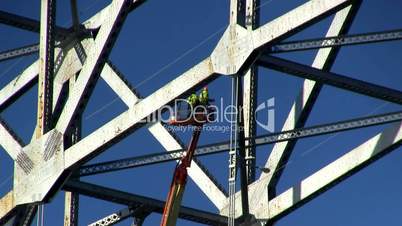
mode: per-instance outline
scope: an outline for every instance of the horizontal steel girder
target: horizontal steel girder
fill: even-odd
[[[63,189],[68,191],[80,193],[80,194],[108,201],[134,207],[137,206],[142,206],[149,207],[153,212],[162,213],[164,206],[165,202],[159,200],[137,195],[132,194],[88,183],[74,180],[70,180],[64,185]],[[212,225],[225,225],[227,221],[226,217],[216,214],[204,211],[182,206],[179,215],[180,218],[200,223]]]
[[[336,87],[369,96],[383,100],[399,104],[402,104],[402,92],[400,91],[378,85],[355,79],[334,73],[321,70],[312,67],[287,60],[271,56],[266,55],[262,55],[258,60],[258,64],[264,67],[272,69],[293,75],[299,77],[312,80]]]
[[[144,212],[141,214],[146,215],[150,213],[144,213],[145,209],[142,205],[138,207],[134,208],[129,207],[118,211],[107,216],[95,222],[88,225],[89,226],[109,226],[114,225],[130,217],[137,217],[138,212]],[[144,216],[140,217],[143,221]]]
[[[116,224],[132,216],[134,211],[132,208],[125,208],[107,216],[99,220],[88,225],[89,226],[108,226]]]
[[[0,11],[0,23],[19,28],[25,30],[38,33],[40,32],[40,22],[37,20],[18,15],[3,11]],[[92,21],[97,21],[96,23],[97,27],[92,28],[96,28],[100,26],[104,21],[98,21],[100,16],[104,16],[110,8],[110,6],[108,6],[99,13],[92,18],[85,22],[89,24],[94,22]],[[72,33],[72,29],[68,29],[61,27],[57,26],[55,29],[56,37],[63,38],[67,36]],[[132,11],[147,0],[132,0],[130,5],[128,11]]]
[[[393,30],[377,32],[373,32],[357,34],[349,35],[344,35],[329,37],[312,39],[292,41],[290,42],[284,42],[270,47],[269,53],[280,53],[298,51],[302,51],[307,50],[340,46],[357,45],[400,40],[402,39],[402,29],[396,29],[398,30]],[[25,46],[1,52],[0,55],[0,61],[7,60],[26,55],[33,54],[39,51],[39,44],[33,44],[31,45]]]
[[[401,40],[402,38],[402,29],[397,29],[399,30],[394,30],[378,32],[374,32],[358,34],[348,35],[344,35],[329,37],[313,39],[293,41],[289,42],[284,42],[270,47],[269,53],[279,53],[299,51],[340,46],[356,45],[390,41]]]
[[[0,23],[26,30],[38,33],[40,32],[40,22],[36,20],[32,19],[22,16],[2,11],[0,11]],[[56,36],[63,37],[64,37],[70,33],[68,29],[60,27],[55,28],[56,32]]]
[[[144,205],[140,205],[140,206],[134,208],[130,207],[123,209],[120,210],[101,219],[95,222],[88,225],[89,226],[109,226],[114,225],[128,218],[132,217],[141,220],[139,221],[144,221],[146,216],[147,216],[151,213],[149,211],[153,208],[148,208]]]
[[[39,45],[37,44],[31,44],[33,45],[29,45],[18,48],[13,49],[1,52],[0,55],[0,62],[3,61],[8,60],[22,56],[24,56],[36,53],[39,51]]]
[[[257,146],[290,140],[299,138],[315,136],[344,131],[354,129],[394,122],[402,120],[402,112],[398,112],[394,113],[384,114],[343,121],[310,127],[303,128],[287,131],[259,136],[255,137],[255,145]],[[176,160],[181,158],[185,152],[183,149],[170,152],[171,153],[159,153],[136,157],[129,158],[83,166],[79,170],[79,176],[87,176],[97,174],[110,172],[142,166],[166,162]],[[229,151],[230,149],[230,145],[229,141],[202,146],[196,149],[195,155],[198,156],[213,154]]]

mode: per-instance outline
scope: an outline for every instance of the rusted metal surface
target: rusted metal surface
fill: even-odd
[[[55,40],[54,29],[56,18],[55,11],[56,13],[56,0],[41,0],[41,12],[40,35],[39,60],[39,68],[38,91],[37,125],[36,130],[36,137],[38,138],[47,132],[51,129],[52,101],[53,96],[52,95],[54,67],[54,52]]]
[[[78,222],[79,202],[79,194],[75,192],[70,192],[66,191],[65,194],[65,199],[64,218],[64,226],[78,226]]]
[[[9,192],[0,199],[0,219],[4,217],[11,212],[11,210],[15,207],[14,196],[14,191],[12,190]]]
[[[44,201],[49,192],[64,171],[64,159],[63,140],[63,135],[55,130],[52,130],[29,144],[23,148],[23,152],[33,163],[33,167],[28,170],[18,164],[15,164],[14,169],[14,192],[15,196],[14,199],[16,205],[25,204]]]

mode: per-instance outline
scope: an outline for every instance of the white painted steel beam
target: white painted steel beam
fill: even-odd
[[[303,86],[298,97],[294,102],[282,129],[282,131],[292,130],[300,126],[301,123],[298,121],[306,120],[301,118],[302,115],[304,119],[308,115],[312,106],[315,101],[320,89],[321,85],[322,84],[318,84],[314,81],[305,79]],[[351,5],[336,14],[326,35],[326,36],[330,36],[337,35],[341,34],[344,29],[345,23],[350,15],[351,11]],[[276,143],[273,148],[265,167],[270,169],[274,173],[279,167],[280,160],[286,151],[288,144],[292,141],[286,141],[284,142]],[[327,66],[329,61],[333,56],[334,52],[334,48],[329,48],[325,49],[320,49],[317,54],[312,65],[312,67],[321,69],[325,69]],[[265,175],[262,174],[261,177]]]
[[[64,226],[78,226],[79,220],[79,194],[75,192],[70,192],[66,191],[65,193],[64,210]],[[75,126],[74,130],[72,130],[68,136],[68,141],[64,143],[68,143],[67,145],[73,144],[77,142],[81,138],[82,130],[82,115],[78,115],[79,119]],[[76,75],[69,80],[69,89],[73,89],[76,83]],[[71,51],[74,52],[76,51]]]
[[[101,67],[103,67],[105,58],[110,47],[108,45],[113,42],[127,14],[127,1],[113,1],[108,15],[108,19],[104,21],[95,39],[91,45],[92,47],[78,77],[76,85],[72,91],[73,95],[69,97],[64,107],[56,126],[57,130],[63,133],[67,130],[76,114],[78,113],[79,109],[83,103],[84,97],[87,93],[88,86],[92,86],[93,80],[96,80],[97,72],[100,72]]]
[[[255,187],[251,195],[251,202],[254,207],[253,211],[258,211],[259,208],[268,212],[268,200],[272,199],[276,191],[275,187],[280,175],[278,172],[283,170],[287,162],[286,160],[294,148],[295,141],[284,141],[275,144],[264,167],[270,169],[270,173],[268,174],[262,173],[259,180],[254,186]],[[299,95],[293,104],[286,120],[281,131],[291,130],[303,126],[314,104],[322,85],[310,80],[305,80]],[[351,5],[335,14],[335,16],[327,32],[326,36],[334,36],[342,34],[348,30],[350,17],[353,17],[353,9]],[[327,48],[325,49],[320,49],[317,54],[312,65],[312,67],[326,70],[331,67],[332,63],[331,61],[336,53],[336,48]],[[271,181],[273,180],[272,176],[277,176],[276,181]]]
[[[290,28],[297,27],[310,23],[321,16],[327,15],[329,11],[338,9],[351,1],[345,0],[328,1],[320,0],[312,0],[279,18],[248,34],[244,32],[244,29],[238,26],[236,28],[238,36],[234,37],[229,37],[228,30],[209,59],[207,58],[186,72],[149,96],[134,106],[94,132],[66,151],[66,167],[72,166],[90,155],[94,154],[124,135],[143,119],[157,110],[164,105],[172,101],[192,88],[215,77],[216,73],[230,74],[237,71],[249,56],[253,50],[248,44],[244,47],[244,41],[254,42],[254,46],[258,48],[267,43],[280,37],[291,33]],[[237,56],[229,56],[227,49],[229,41],[231,48],[245,47]],[[60,129],[65,129],[66,122],[60,123]],[[293,16],[297,16],[298,20],[291,20]],[[306,14],[307,9],[314,11]],[[187,87],[183,87],[182,84],[187,84]],[[290,20],[290,24],[284,22]],[[225,62],[229,64],[224,67]],[[268,36],[268,29],[271,30]],[[287,24],[289,27],[282,25]],[[303,17],[300,15],[304,13]]]
[[[255,137],[256,133],[256,128],[255,113],[257,101],[258,85],[258,70],[257,66],[252,65],[246,73],[243,78],[243,109],[244,131],[245,137]],[[245,25],[248,30],[252,30],[256,28],[259,24],[260,10],[259,8],[260,4],[260,0],[246,0],[245,13]],[[256,163],[256,158],[255,147],[251,145],[253,145],[253,140],[245,140],[245,156],[246,164],[247,180],[248,184],[252,183],[255,179]]]
[[[5,221],[6,216],[10,215],[11,211],[15,208],[16,205],[14,199],[14,192],[12,189],[11,191],[4,195],[0,200],[0,222],[3,223],[4,219]]]
[[[73,146],[66,150],[65,163],[66,168],[70,167],[79,162],[84,160],[91,155],[101,151],[113,142],[126,135],[129,131],[133,129],[136,124],[166,104],[172,101],[193,87],[194,87],[207,79],[214,77],[210,58],[208,58],[197,65],[155,92],[109,122],[83,139]],[[187,83],[187,87],[182,85]]]
[[[282,193],[269,202],[269,211],[261,215],[257,214],[259,218],[264,218],[273,219],[282,216],[292,209],[298,207],[315,196],[327,190],[350,176],[364,167],[400,146],[402,142],[402,123],[395,123],[383,131],[339,158],[305,179],[298,184],[287,190]]]
[[[219,209],[225,205],[227,201],[227,197],[208,175],[201,169],[198,163],[193,160],[191,166],[188,170],[188,174],[197,185],[214,205]],[[151,133],[162,145],[167,151],[177,150],[177,148],[182,149],[186,147],[179,142],[169,131],[167,131],[165,127],[160,123],[151,124],[148,128]]]
[[[93,16],[83,23],[84,27],[88,29],[96,29],[100,27],[108,17],[109,12],[111,8],[112,4],[110,4],[104,8],[100,10]],[[145,0],[130,0],[131,5],[129,6],[129,10],[131,11],[142,4],[143,3],[147,1]]]
[[[109,79],[109,85],[118,89],[124,102],[128,105],[129,109],[65,151],[55,152],[58,156],[56,160],[59,167],[70,168],[86,161],[135,130],[142,120],[168,103],[194,89],[215,79],[218,74],[231,75],[248,70],[250,66],[257,58],[258,51],[274,42],[281,40],[295,33],[299,30],[343,8],[347,7],[336,15],[327,36],[336,35],[344,29],[343,25],[349,16],[350,8],[346,5],[359,1],[345,0],[312,0],[255,30],[247,29],[232,23],[210,56],[157,91],[144,99],[138,100],[130,88],[121,80]],[[100,28],[95,41],[89,40],[90,50],[87,59],[83,66],[72,95],[68,100],[57,124],[57,129],[63,133],[66,132],[74,117],[79,111],[88,87],[102,68],[104,64],[105,45],[113,38],[113,31],[121,13],[125,15],[122,1],[113,1],[110,5],[85,23],[86,28],[96,29]],[[253,213],[262,218],[272,219],[279,216],[313,196],[327,185],[317,184],[318,176],[313,179],[307,178],[301,186],[306,188],[308,192],[300,191],[300,200],[296,199],[289,203],[289,196],[286,192],[270,202],[268,207],[268,198],[257,198],[250,200]],[[39,63],[35,63],[23,73],[23,77],[16,79],[0,91],[0,110],[7,106],[35,81]],[[291,113],[286,122],[284,128],[293,129],[297,124],[297,119],[303,111],[307,111],[312,93],[317,89],[314,82],[306,80],[301,97],[293,106]],[[219,209],[224,208],[226,198],[201,169],[196,169],[193,175],[200,180],[199,185]],[[165,130],[162,124],[155,124],[150,126],[150,130],[166,149],[173,150],[182,148],[179,141]],[[250,185],[250,194],[256,196],[266,193],[266,186],[272,180],[270,176],[265,175],[258,181]],[[313,66],[318,68],[328,66],[328,58],[332,57],[332,48],[320,49]],[[398,140],[389,140],[390,131],[374,141],[381,143],[380,147],[390,151],[391,142],[399,142],[400,134],[399,129],[397,134]],[[270,165],[277,169],[284,150],[274,153],[274,149]],[[369,156],[363,156],[353,163],[356,169],[371,160]],[[340,169],[338,176],[328,177],[327,183],[331,183],[344,175],[345,169]],[[38,201],[41,197],[30,197],[17,198],[18,204],[23,203],[30,199]],[[36,158],[35,145],[28,147],[29,155]],[[35,174],[40,172],[38,165],[31,171]],[[0,212],[9,211],[9,208],[1,206]],[[58,130],[48,136],[59,136]],[[344,158],[343,163],[350,162],[350,158]],[[132,5],[143,1],[129,1]],[[386,153],[376,149],[372,149],[377,153]],[[24,171],[20,171],[15,177],[22,175]],[[57,137],[58,146],[62,141]],[[112,70],[106,66],[102,70]],[[47,142],[50,138],[39,142]],[[42,190],[47,193],[47,188]],[[261,207],[261,201],[265,203]],[[50,184],[51,180],[45,181]]]
[[[120,73],[115,71],[114,67],[110,63],[106,63],[102,72],[101,76],[112,89],[123,101],[128,107],[133,106],[139,101],[139,97],[131,87],[127,83]],[[202,170],[197,163],[193,161],[190,168],[188,170],[189,175],[197,185],[218,209],[222,207],[226,201],[226,196],[208,175]],[[148,129],[151,133],[161,144],[167,151],[171,151],[185,148],[181,141],[165,128],[161,122],[156,122],[148,125]]]
[[[38,89],[37,122],[36,133],[36,137],[39,137],[49,131],[51,126],[52,104],[52,95],[54,67],[54,50],[55,42],[54,35],[56,4],[56,0],[41,0],[40,44],[39,49],[39,66]]]
[[[28,67],[20,74],[14,79],[10,82],[4,87],[0,90],[0,111],[5,109],[7,107],[16,99],[20,96],[29,88],[36,82],[39,69],[39,63],[40,62],[36,61]]]
[[[265,166],[271,170],[271,174],[262,173],[260,179],[253,183],[249,186],[251,214],[261,209],[268,212],[268,193],[274,193],[275,188],[268,189],[268,185],[272,178],[272,172],[279,171],[281,166],[279,165],[284,155],[289,153],[293,146],[292,141],[286,141],[284,142],[276,143]],[[320,90],[320,85],[313,82],[315,81],[305,80],[301,92],[293,105],[282,129],[282,131],[291,130],[301,126],[299,121],[306,120],[302,118],[306,118]],[[352,6],[350,6],[336,13],[336,14],[332,23],[327,33],[327,36],[332,36],[340,34],[344,31],[346,22],[351,15]],[[333,57],[334,51],[333,47],[326,49],[320,49],[313,63],[313,67],[318,68],[324,68],[328,66],[328,62]],[[220,212],[226,212],[223,208]]]
[[[282,36],[288,36],[295,33],[299,30],[341,9],[354,2],[356,2],[352,0],[311,0],[306,3],[260,27],[253,32],[253,40],[255,48],[259,48],[264,46],[270,41],[280,38]]]
[[[18,77],[0,91],[0,110],[5,108],[21,95],[37,81],[38,69],[38,62],[36,62],[29,67]],[[37,156],[32,156],[36,154],[29,151],[28,155],[24,154],[23,153],[22,158],[18,165],[18,171],[14,177],[14,188],[16,185],[18,189],[21,189],[20,182],[27,183],[27,181],[19,177],[21,174],[19,169],[23,168],[26,174],[37,174],[38,169],[41,162],[38,162]],[[41,193],[35,197],[29,197],[28,198],[29,194],[24,194],[22,198],[20,194],[16,196],[13,192],[13,198],[17,197],[19,199],[12,202],[17,204],[25,203],[24,199],[29,198],[27,199],[37,200],[42,198],[40,196],[45,195],[46,191],[49,188],[44,188],[45,193]],[[33,25],[33,27],[39,26],[39,22],[32,20],[28,20],[28,24],[24,24],[24,20],[20,20],[21,24],[18,25],[21,27]],[[139,5],[134,3],[139,1],[130,2],[128,11],[134,9],[132,8]],[[56,169],[52,178],[59,173]],[[33,31],[38,32],[40,29],[32,28]],[[35,165],[29,156],[34,157]],[[50,156],[45,155],[44,157],[46,161],[48,157],[53,158]],[[13,208],[4,211],[10,212]],[[39,175],[30,175],[33,177],[37,177]],[[120,24],[121,20],[117,20],[118,24]],[[112,33],[112,37],[116,35],[116,33]],[[57,92],[56,97],[61,93]],[[1,212],[5,209],[1,207]],[[60,165],[56,166],[59,170]],[[52,162],[58,160],[52,159]],[[51,173],[49,170],[45,173]],[[52,132],[51,136],[56,133]],[[126,15],[126,10],[125,13],[122,15]],[[55,148],[54,146],[49,149]],[[111,19],[108,16],[107,19]],[[63,72],[69,72],[68,70]],[[43,147],[43,148],[47,149],[47,147]],[[57,159],[61,159],[58,156]],[[37,178],[40,180],[43,178]],[[105,23],[107,24],[110,20]],[[58,88],[61,86],[57,86]],[[112,7],[113,9],[113,2]],[[17,161],[18,163],[18,156]]]
[[[23,145],[20,139],[16,137],[15,133],[11,130],[7,124],[0,117],[0,144],[13,160],[17,160],[18,154],[22,151],[22,147]]]

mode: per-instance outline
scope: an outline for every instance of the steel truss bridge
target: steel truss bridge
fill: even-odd
[[[106,7],[85,21],[79,21],[76,0],[71,0],[73,27],[67,28],[55,25],[56,11],[56,0],[41,0],[40,21],[0,10],[0,23],[40,34],[39,41],[30,45],[1,52],[0,62],[32,54],[39,53],[39,58],[0,90],[0,112],[5,110],[34,86],[38,87],[36,128],[30,143],[24,143],[8,124],[0,117],[0,144],[14,162],[13,189],[0,199],[0,224],[18,226],[31,224],[41,204],[48,202],[58,192],[65,190],[65,226],[78,226],[79,194],[128,206],[108,216],[100,216],[98,221],[90,225],[112,225],[131,217],[136,225],[141,225],[146,217],[153,212],[162,213],[164,201],[125,192],[81,181],[80,177],[177,160],[182,156],[185,148],[182,141],[158,121],[146,126],[149,131],[167,151],[150,150],[148,155],[92,164],[85,163],[145,125],[141,120],[177,98],[192,92],[222,76],[232,76],[235,85],[234,90],[238,97],[235,104],[244,109],[238,116],[237,126],[243,126],[244,130],[232,131],[239,138],[234,146],[228,141],[201,146],[196,151],[196,156],[209,155],[224,152],[230,153],[230,169],[236,179],[236,169],[240,177],[240,189],[229,196],[226,190],[201,163],[198,159],[194,160],[188,174],[220,212],[214,213],[183,206],[179,214],[180,218],[208,225],[228,225],[229,216],[234,218],[236,225],[270,225],[376,160],[402,145],[402,111],[305,127],[309,115],[323,86],[331,86],[402,105],[402,92],[397,90],[331,72],[337,53],[342,46],[394,41],[402,39],[402,30],[391,30],[357,34],[347,34],[352,22],[362,2],[358,0],[311,0],[265,24],[259,24],[259,0],[230,0],[230,22],[216,47],[210,55],[149,96],[142,98],[108,57],[128,14],[145,4],[146,0],[114,0]],[[390,126],[281,194],[276,194],[275,188],[298,139],[372,126],[389,123]],[[305,79],[299,97],[295,99],[281,132],[256,136],[255,110],[258,84],[257,67],[265,67]],[[82,115],[96,83],[102,78],[129,108],[125,111],[87,136],[81,134]],[[332,15],[333,19],[325,37],[309,40],[283,41],[298,32]],[[256,179],[256,145],[275,144],[264,167],[270,171]],[[281,58],[280,53],[318,49],[313,65],[306,65]],[[236,209],[230,209],[230,205],[235,205]],[[295,199],[294,192],[300,192]]]

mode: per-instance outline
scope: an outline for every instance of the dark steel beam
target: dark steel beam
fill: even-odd
[[[3,61],[13,59],[22,56],[33,54],[39,51],[39,44],[35,43],[37,44],[33,44],[13,49],[0,52],[0,62]]]
[[[13,222],[13,226],[30,226],[36,214],[37,210],[37,206],[35,205],[24,205],[19,211],[18,209],[19,213],[15,216],[15,221]]]
[[[300,138],[316,136],[349,130],[390,123],[402,120],[402,111],[398,112],[377,115],[332,123],[287,131],[276,133],[272,133],[255,137],[254,140],[256,146],[263,145]],[[164,152],[129,158],[122,159],[106,162],[83,166],[80,168],[79,176],[86,176],[103,173],[132,168],[171,161],[180,159],[186,150],[176,150],[168,153]],[[230,151],[230,142],[228,141],[201,146],[195,150],[195,156],[200,156],[225,152]],[[245,138],[247,140],[253,138]]]
[[[155,199],[129,193],[109,188],[80,181],[74,180],[70,180],[64,185],[63,189],[69,191],[80,193],[80,194],[100,199],[112,202],[134,207],[140,206],[144,206],[149,207],[151,211],[159,213],[163,213],[164,203],[166,202]],[[227,218],[218,214],[212,213],[183,206],[182,206],[180,210],[179,217],[187,220],[204,224],[213,225],[226,225]]]
[[[256,137],[256,126],[255,113],[257,105],[258,85],[258,68],[256,65],[252,65],[249,70],[243,77],[243,109],[244,131],[245,137]],[[247,30],[253,30],[260,26],[260,0],[246,0],[245,7],[245,25]],[[248,185],[255,181],[256,177],[256,157],[255,146],[248,142],[252,141],[254,140],[246,141],[245,146],[250,145],[252,146],[245,149],[245,156],[247,176]]]
[[[133,208],[134,207],[130,207],[122,209],[103,218],[95,222],[88,225],[89,226],[109,226],[114,225],[118,223],[131,217],[135,218],[140,221],[140,224],[145,218],[145,217],[149,215],[149,208],[146,208],[146,206],[142,205],[141,206]]]
[[[0,10],[0,23],[1,23],[18,28],[29,31],[39,33],[40,31],[40,22],[34,19],[29,18],[22,16],[10,13],[3,11]],[[60,37],[64,37],[68,35],[70,33],[69,29],[68,29],[61,27],[56,26],[55,29],[56,36]]]
[[[76,31],[79,29],[80,23],[78,12],[77,4],[77,0],[70,0],[71,13],[72,17],[73,27]]]
[[[288,52],[309,50],[322,48],[335,47],[366,44],[382,42],[394,41],[402,39],[402,28],[397,30],[390,30],[386,31],[365,33],[349,35],[344,35],[313,39],[300,40],[288,42],[284,42],[270,47],[269,53],[281,53]]]
[[[0,23],[10,26],[29,31],[39,33],[40,31],[40,22],[37,20],[22,16],[0,10]],[[63,27],[57,26],[55,27],[56,37],[59,38],[63,38],[71,34],[72,30],[70,29],[65,28]],[[129,12],[130,12],[134,10],[143,4],[146,0],[133,0],[129,6]]]
[[[21,205],[14,208],[10,212],[4,216],[0,219],[0,225],[11,226],[29,226],[31,223],[36,213],[36,206],[34,205]]]
[[[228,220],[227,225],[234,225],[235,217],[236,190],[237,170],[239,170],[240,178],[241,204],[242,216],[249,216],[248,190],[247,175],[245,160],[245,139],[243,113],[243,85],[241,76],[242,74],[237,74],[231,78],[232,86],[232,93],[231,106],[236,108],[232,110],[230,134],[231,148],[229,152],[228,180],[229,194],[229,201]],[[230,25],[236,24],[246,28],[246,0],[230,0]]]
[[[248,184],[246,164],[245,139],[244,126],[243,113],[244,115],[243,108],[243,86],[241,76],[237,76],[233,78],[233,85],[236,86],[233,90],[236,97],[235,100],[235,104],[237,111],[236,117],[236,121],[237,125],[235,126],[237,135],[238,157],[239,162],[237,166],[239,167],[241,192],[242,208],[242,213],[244,217],[248,217],[249,213],[248,188]]]
[[[356,79],[334,73],[321,70],[305,65],[287,60],[276,57],[266,55],[262,55],[259,59],[258,62],[261,66],[272,69],[299,77],[312,80],[318,82],[354,92],[387,101],[399,104],[402,104],[402,93],[401,91],[370,83]]]

